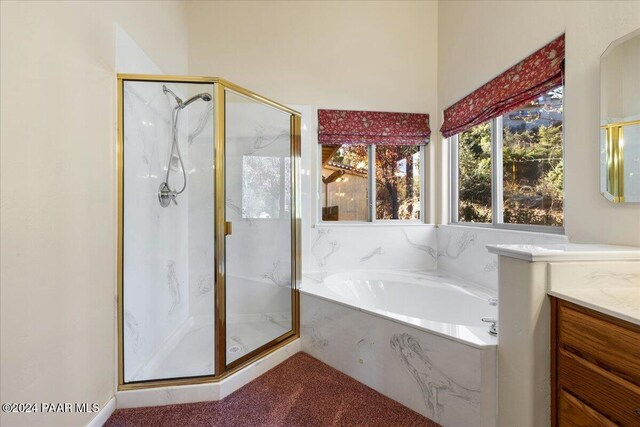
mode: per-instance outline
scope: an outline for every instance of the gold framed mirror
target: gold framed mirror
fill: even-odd
[[[601,56],[600,155],[601,170],[600,177],[600,190],[604,197],[615,203],[640,202],[640,28],[612,43]]]

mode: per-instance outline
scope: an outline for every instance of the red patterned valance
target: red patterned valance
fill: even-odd
[[[562,79],[565,51],[565,37],[562,35],[522,61],[448,108],[444,112],[444,121],[441,130],[443,137],[449,137],[529,103],[545,92],[557,86],[562,84]]]
[[[429,120],[429,114],[377,112],[367,111],[323,110],[318,110],[318,144],[332,145],[353,144],[421,145],[428,144],[430,135]]]

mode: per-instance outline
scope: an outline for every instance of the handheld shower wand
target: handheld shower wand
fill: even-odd
[[[193,102],[200,99],[206,102],[211,102],[212,96],[208,93],[200,93],[190,98],[185,102],[172,91],[163,84],[163,92],[172,96],[175,100],[177,104],[172,113],[172,138],[171,149],[168,161],[166,174],[164,182],[160,184],[158,194],[159,202],[162,207],[167,207],[172,202],[177,205],[176,197],[186,189],[187,183],[186,173],[179,147],[177,127],[178,124],[179,112]],[[183,178],[183,184],[181,189],[177,191],[172,189],[169,185],[169,179],[171,168],[171,163],[174,156],[174,151],[176,152],[182,172]]]

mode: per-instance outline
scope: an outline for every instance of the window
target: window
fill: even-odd
[[[369,213],[369,195],[368,186],[369,180],[368,167],[369,151],[367,145],[352,145],[330,146],[324,145],[322,149],[322,221],[335,221],[339,220],[354,221],[367,221]]]
[[[459,196],[458,207],[458,220],[466,222],[492,223],[492,196],[491,183],[492,179],[491,132],[491,122],[486,122],[458,135],[458,192]]]
[[[563,87],[558,86],[539,97],[531,103],[456,135],[452,139],[452,202],[452,222],[462,222],[517,226],[543,226],[560,228],[563,224]]]
[[[423,151],[422,146],[414,145],[360,145],[347,144],[343,145],[320,145],[321,171],[321,201],[323,221],[357,221],[386,220],[419,220],[421,216],[421,159]]]
[[[420,219],[420,146],[402,145],[397,146],[383,145],[375,148],[376,198],[376,219]]]

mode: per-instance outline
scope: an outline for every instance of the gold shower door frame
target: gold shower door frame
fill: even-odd
[[[118,390],[129,390],[168,386],[210,383],[219,381],[257,360],[262,358],[300,337],[299,294],[299,285],[301,277],[301,245],[300,241],[301,225],[301,199],[300,194],[301,117],[300,113],[281,104],[220,78],[212,77],[133,74],[117,74],[118,106],[117,173],[118,215],[117,296],[118,379]],[[211,83],[214,88],[214,124],[215,202],[214,227],[215,253],[214,260],[215,276],[214,327],[214,375],[124,383],[123,277],[124,153],[124,85],[125,81],[189,83]],[[291,210],[291,273],[292,281],[291,296],[292,330],[261,346],[229,364],[226,363],[226,309],[225,240],[227,232],[225,210],[225,95],[227,89],[260,103],[290,114],[291,187],[292,191]]]

